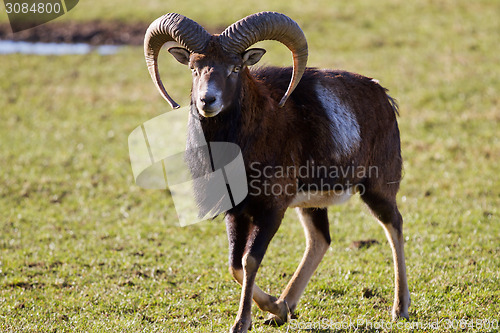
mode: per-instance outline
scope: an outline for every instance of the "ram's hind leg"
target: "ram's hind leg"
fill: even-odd
[[[306,239],[306,248],[302,259],[298,267],[287,286],[280,297],[279,302],[284,302],[287,307],[288,312],[293,313],[301,296],[303,293],[312,275],[318,266],[327,250],[331,242],[329,230],[329,226],[327,212],[327,208],[296,208],[297,213],[303,226]],[[281,325],[285,323],[287,319],[287,313],[283,316],[274,315],[266,320],[266,324],[273,325]]]
[[[379,220],[384,228],[388,240],[392,250],[394,264],[395,286],[395,290],[394,303],[392,311],[393,321],[402,318],[409,319],[408,309],[410,305],[410,296],[407,282],[405,261],[404,254],[404,239],[402,230],[403,226],[403,221],[400,213],[397,207],[395,196],[390,196],[369,191],[360,196]]]

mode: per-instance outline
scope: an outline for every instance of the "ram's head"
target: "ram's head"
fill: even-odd
[[[169,13],[155,20],[149,27],[146,33],[144,44],[146,61],[153,81],[161,94],[174,109],[180,107],[167,93],[160,78],[158,67],[158,55],[162,46],[167,43],[168,51],[181,63],[189,66],[193,73],[192,96],[191,102],[202,116],[209,117],[214,116],[223,110],[231,106],[241,85],[242,73],[246,73],[246,67],[257,63],[266,51],[259,48],[247,49],[252,45],[263,40],[276,40],[284,44],[291,50],[293,57],[293,73],[287,90],[279,103],[281,107],[295,88],[304,72],[306,66],[308,51],[306,39],[300,27],[292,20],[285,15],[273,12],[264,12],[251,15],[229,26],[219,35],[211,35],[197,23],[179,14]]]

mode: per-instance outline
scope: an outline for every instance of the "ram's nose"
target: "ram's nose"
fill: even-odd
[[[197,107],[200,114],[205,117],[212,117],[219,113],[220,112],[222,108],[222,104],[220,102],[220,98],[217,98],[217,96],[211,94],[207,94],[202,97],[200,97],[197,103]]]
[[[200,99],[201,102],[204,110],[207,109],[209,110],[215,103],[217,99],[216,98],[215,96],[211,95],[207,95],[201,98]]]

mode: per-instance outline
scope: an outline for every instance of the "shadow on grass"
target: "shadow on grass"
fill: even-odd
[[[362,328],[355,328],[355,327],[351,329],[299,329],[293,328],[287,329],[286,333],[287,332],[298,332],[319,333],[335,333],[354,332],[352,331],[363,333],[368,333],[379,332],[382,330],[373,328],[374,329]]]

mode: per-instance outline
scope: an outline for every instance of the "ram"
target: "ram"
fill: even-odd
[[[224,214],[230,250],[229,271],[242,288],[239,310],[231,332],[247,332],[251,327],[252,298],[260,308],[271,313],[268,324],[283,324],[294,310],[311,276],[321,261],[331,242],[326,206],[343,202],[357,192],[383,226],[393,253],[395,280],[395,294],[392,312],[393,319],[407,318],[410,299],[407,283],[404,255],[403,221],[396,202],[402,167],[396,103],[376,80],[349,72],[306,68],[308,48],[305,36],[296,22],[283,14],[272,12],[261,12],[244,18],[228,27],[219,35],[211,35],[197,23],[179,14],[169,13],[155,20],[148,28],[145,38],[145,57],[152,79],[162,95],[174,108],[179,107],[165,90],[158,71],[158,57],[161,47],[167,42],[168,51],[181,63],[192,69],[192,88],[188,132],[195,121],[199,122],[207,141],[223,141],[240,145],[250,191],[245,200]],[[264,292],[253,282],[269,243],[279,228],[287,207],[295,207],[305,232],[306,250],[299,265],[279,299]],[[287,46],[292,52],[293,68],[263,67],[249,71],[249,66],[256,64],[266,52],[262,48],[248,48],[261,40],[276,40]],[[191,160],[192,169],[208,161]],[[194,136],[188,133],[188,149]]]

